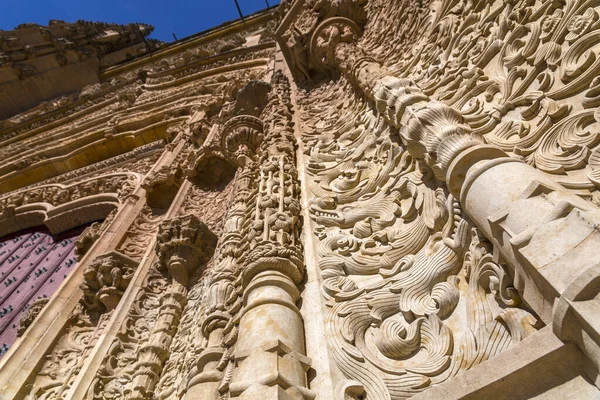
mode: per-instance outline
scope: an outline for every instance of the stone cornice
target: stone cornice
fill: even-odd
[[[168,46],[149,55],[141,57],[125,64],[108,68],[101,72],[101,79],[106,80],[117,75],[122,74],[147,64],[155,62],[158,58],[162,58],[179,53],[191,48],[197,47],[208,42],[243,30],[256,25],[267,22],[273,19],[273,8],[245,17],[245,21],[237,20],[224,26],[211,29],[205,32],[182,39]]]
[[[137,81],[140,77],[135,77],[130,79],[124,80],[114,85],[89,95],[83,96],[77,100],[70,102],[66,105],[39,115],[27,119],[14,125],[8,126],[0,129],[0,140],[9,139],[3,142],[5,145],[25,138],[36,134],[40,130],[46,130],[51,126],[60,126],[94,110],[94,106],[100,104],[112,98],[106,95],[113,94],[128,85]],[[18,137],[11,141],[16,135]],[[24,136],[18,136],[24,133]]]
[[[234,64],[225,65],[215,68],[209,69],[179,78],[175,80],[156,84],[147,84],[143,87],[149,90],[159,90],[168,88],[211,76],[217,75],[238,70],[244,70],[267,65],[269,61],[268,57],[247,60]],[[274,45],[272,49],[275,49]]]
[[[195,70],[202,66],[207,66],[209,70],[212,68],[211,64],[216,64],[220,61],[228,61],[236,57],[249,55],[259,51],[275,47],[275,42],[267,42],[252,46],[239,48],[219,54],[200,59],[194,62],[179,66],[178,67],[155,73],[150,72],[147,76],[147,83],[152,84],[153,80],[167,76],[175,76],[177,77],[189,75],[189,70]]]
[[[0,191],[5,192],[34,183],[42,179],[46,179],[67,172],[74,166],[83,167],[89,164],[90,160],[96,155],[96,162],[102,161],[105,157],[97,151],[102,148],[106,154],[107,149],[112,148],[113,156],[124,149],[130,151],[137,147],[149,142],[153,142],[164,137],[164,132],[169,125],[178,122],[177,120],[161,121],[141,129],[131,132],[125,132],[107,136],[100,132],[99,138],[82,146],[74,143],[69,147],[72,151],[39,161],[17,171],[8,172],[5,166],[5,174],[0,181]]]

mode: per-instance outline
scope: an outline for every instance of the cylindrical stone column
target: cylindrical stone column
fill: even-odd
[[[262,116],[265,126],[265,137],[258,159],[259,168],[257,193],[247,238],[251,249],[245,258],[240,277],[243,289],[243,306],[235,352],[236,367],[229,389],[233,398],[246,399],[312,399],[316,396],[308,387],[306,374],[311,362],[305,355],[304,324],[296,303],[299,299],[299,285],[304,275],[302,251],[298,233],[298,222],[300,211],[298,178],[295,163],[295,146],[293,133],[289,82],[279,70],[273,77],[273,88]]]
[[[208,292],[205,298],[207,309],[200,327],[207,345],[198,356],[195,367],[190,374],[184,399],[197,400],[217,400],[221,394],[219,389],[226,390],[227,380],[225,372],[230,359],[231,348],[235,341],[235,326],[234,318],[240,307],[237,279],[240,268],[238,260],[243,252],[244,237],[247,232],[246,219],[254,206],[253,197],[258,169],[256,158],[257,147],[262,143],[263,122],[256,117],[241,115],[231,119],[217,130],[219,137],[207,139],[208,144],[195,164],[201,163],[211,156],[211,152],[220,154],[238,167],[235,177],[234,195],[226,217],[217,253],[217,259],[208,279]],[[216,148],[211,149],[211,142],[217,143]]]

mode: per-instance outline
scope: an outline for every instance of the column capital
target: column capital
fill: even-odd
[[[83,274],[84,278],[80,287],[84,294],[83,299],[84,305],[91,311],[97,310],[101,311],[105,310],[110,311],[114,310],[118,304],[124,292],[127,288],[137,267],[138,262],[127,256],[117,251],[111,251],[97,257],[84,269]]]
[[[215,248],[217,240],[215,235],[206,225],[193,215],[186,215],[163,221],[159,226],[159,230],[157,236],[156,251],[158,255],[161,267],[168,269],[175,280],[186,287],[188,278],[192,271],[201,263],[205,263],[211,258]]]

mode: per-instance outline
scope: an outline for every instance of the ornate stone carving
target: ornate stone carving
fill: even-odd
[[[158,230],[158,225],[165,215],[159,213],[155,213],[147,204],[141,211],[135,220],[120,244],[117,248],[118,251],[134,259],[140,260],[147,250],[148,246]]]
[[[133,327],[140,327],[124,333],[114,342],[109,354],[110,360],[122,360],[114,365],[109,361],[100,371],[97,378],[90,389],[91,398],[109,398],[113,396],[125,396],[132,399],[145,399],[154,389],[159,380],[165,361],[169,359],[171,344],[187,301],[187,289],[189,278],[199,266],[205,265],[212,255],[216,242],[216,236],[192,214],[163,221],[159,227],[156,246],[157,259],[146,280],[146,284],[136,300],[139,310],[132,310],[128,316],[128,324]],[[127,362],[133,356],[136,363]]]
[[[325,72],[333,66],[335,46],[330,46],[331,42],[339,43],[357,39],[366,20],[365,5],[367,0],[347,0],[332,2],[325,1],[297,0],[286,14],[276,33],[277,39],[296,79],[301,83],[319,76],[320,73]]]
[[[102,310],[111,311],[115,309],[120,299],[130,282],[134,273],[138,263],[134,260],[119,252],[113,251],[98,257],[85,267],[83,273],[84,277],[84,281],[81,287],[84,294],[83,301],[88,310]]]
[[[89,196],[100,194],[116,193],[119,199],[123,199],[134,190],[137,179],[137,176],[124,173],[120,174],[105,175],[98,178],[86,180],[78,183],[66,186],[59,184],[46,185],[11,193],[0,198],[0,214],[8,215],[14,213],[14,209],[21,206],[34,203],[47,203],[54,206],[60,205]]]
[[[95,222],[85,229],[78,238],[75,243],[75,254],[80,262],[82,258],[110,224],[113,220],[117,210],[113,210],[107,217],[104,221],[100,222]]]
[[[157,236],[157,245],[156,250],[161,267],[169,270],[174,279],[182,285],[186,287],[189,272],[195,270],[199,264],[205,264],[212,256],[216,243],[217,238],[205,224],[192,215],[187,215],[162,222],[159,226],[159,230]]]
[[[234,165],[242,165],[250,159],[254,158],[259,146],[263,139],[263,122],[258,118],[248,115],[241,115],[232,118],[228,121],[219,129],[213,130],[208,136],[204,144],[196,153],[193,161],[188,172],[189,176],[197,176],[198,172],[206,168],[205,165],[211,162],[213,158],[218,158]],[[219,175],[216,171],[210,171],[211,173]]]
[[[334,359],[347,378],[361,383],[365,394],[377,398],[408,398],[431,385],[443,382],[460,371],[491,357],[535,331],[536,319],[531,313],[518,307],[518,296],[505,270],[491,260],[489,244],[479,245],[480,238],[469,234],[472,224],[464,214],[460,205],[439,182],[431,161],[424,145],[432,142],[420,137],[405,150],[392,140],[397,130],[383,119],[378,119],[365,103],[356,100],[336,117],[342,120],[355,118],[353,124],[335,123],[325,128],[317,128],[318,136],[307,136],[309,187],[315,198],[310,209],[318,239],[319,266],[323,282],[321,290],[330,308],[326,325]],[[305,112],[310,115],[305,124],[308,128],[330,111],[315,103],[314,99]],[[507,312],[493,315],[498,306],[489,297],[494,293]],[[319,95],[329,102],[334,95],[331,89]],[[463,318],[470,321],[467,327],[453,322]],[[428,129],[414,131],[428,133]]]
[[[36,319],[38,315],[50,299],[46,298],[42,298],[34,301],[32,303],[28,310],[26,315],[20,320],[18,329],[17,334],[18,336],[22,336],[30,325]]]
[[[14,368],[15,390],[6,385],[10,397],[162,400],[291,398],[400,399],[419,397],[481,396],[508,393],[520,398],[575,387],[579,396],[596,395],[600,329],[593,323],[597,302],[600,184],[599,46],[600,2],[594,0],[540,1],[498,1],[284,0],[274,15],[261,14],[191,38],[145,58],[101,71],[102,83],[86,87],[80,94],[53,100],[0,124],[1,187],[30,186],[0,198],[0,222],[22,219],[27,227],[77,203],[80,216],[93,198],[109,199],[113,207],[134,207],[140,215],[118,216],[132,225],[126,228],[93,225],[79,241],[82,254],[96,240],[142,264],[131,282],[131,271],[106,256],[85,267],[84,297],[68,322],[39,339],[54,341],[43,354]],[[52,32],[40,31],[39,35],[68,56],[71,44],[55,40]],[[35,48],[23,48],[23,60],[30,64],[44,56]],[[510,367],[523,353],[535,359],[514,373]],[[265,21],[272,25],[284,59],[276,53]],[[0,40],[4,52],[22,46],[9,37]],[[99,49],[93,46],[80,52],[82,60]],[[528,386],[518,375],[541,378]],[[125,173],[106,175],[112,166]],[[478,380],[482,372],[495,383]],[[281,71],[290,71],[291,84]]]
[[[205,225],[192,215],[188,215],[165,221],[160,225],[157,237],[156,251],[158,256],[159,268],[167,269],[172,280],[165,293],[161,296],[157,319],[148,339],[148,344],[141,347],[138,351],[138,360],[134,368],[135,372],[132,377],[131,388],[131,393],[128,397],[132,399],[145,399],[153,391],[165,361],[168,359],[171,341],[177,328],[184,307],[187,300],[187,287],[190,274],[201,264],[205,264],[212,256],[216,243],[216,237]]]

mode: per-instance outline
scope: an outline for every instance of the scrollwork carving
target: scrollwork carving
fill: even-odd
[[[482,141],[462,132],[455,134],[451,131],[463,121],[459,113],[433,104],[417,105],[427,97],[407,86],[392,84],[388,93],[379,88],[376,97],[383,105],[380,111],[401,110],[409,116],[403,116],[395,111],[386,119],[377,118],[368,104],[357,99],[350,102],[344,100],[343,82],[337,82],[317,93],[321,102],[346,101],[347,107],[334,116],[339,122],[309,131],[328,112],[311,93],[311,101],[303,108],[308,156],[308,187],[315,198],[310,208],[315,235],[318,240],[318,264],[323,281],[321,289],[329,307],[326,326],[333,357],[337,365],[348,379],[360,382],[368,396],[375,398],[407,398],[495,355],[534,332],[539,323],[534,315],[522,306],[517,292],[512,286],[510,272],[492,259],[490,245],[478,235],[456,199],[449,195],[435,169],[446,167],[452,154],[465,146],[480,145]],[[393,124],[395,114],[403,123],[399,133]],[[397,131],[408,149],[393,141]],[[452,321],[469,320],[468,327]],[[422,122],[407,122],[419,117]],[[440,123],[430,124],[432,118]]]

